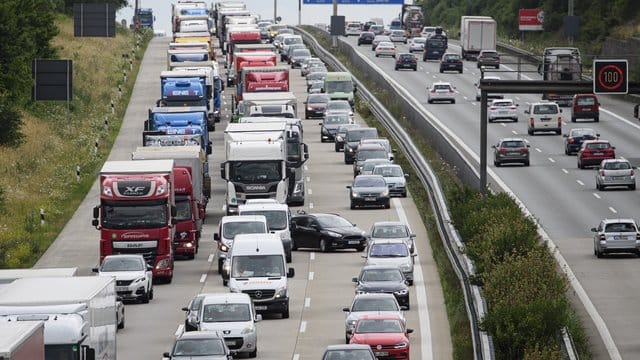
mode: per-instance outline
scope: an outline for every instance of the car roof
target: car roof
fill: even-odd
[[[367,270],[396,270],[401,271],[399,267],[395,265],[391,264],[378,264],[374,265],[366,265],[361,268],[361,272]]]
[[[364,320],[400,320],[401,322],[402,318],[397,314],[389,313],[384,314],[380,313],[382,314],[368,314],[358,317],[357,321]]]
[[[217,331],[213,331],[207,330],[209,331],[194,331],[184,332],[177,337],[176,340],[191,339],[205,339],[218,338],[222,340],[225,338]]]
[[[248,294],[244,293],[213,293],[204,296],[203,303],[204,304],[227,303],[231,302],[238,303],[251,303],[252,301]]]
[[[450,82],[435,82],[431,85],[433,86],[440,85],[445,85],[452,86]]]
[[[606,218],[601,220],[603,221],[601,222],[608,223],[612,223],[629,222],[636,223],[634,219],[630,218]]]
[[[401,238],[381,238],[373,241],[374,244],[394,244],[399,243],[397,244],[402,244],[406,245],[405,240]]]
[[[253,221],[259,222],[266,221],[266,217],[263,215],[235,215],[231,216],[223,216],[220,221],[222,223],[240,222]]]
[[[582,143],[584,144],[601,143],[605,143],[609,144],[611,143],[607,140],[601,139],[595,139],[591,140],[586,140]]]
[[[389,159],[384,159],[374,158],[372,159],[367,159],[363,162],[366,163],[381,162],[381,164],[376,166],[391,165],[393,165]]]
[[[105,260],[107,258],[111,259],[116,258],[129,258],[142,259],[144,262],[144,258],[142,254],[116,254],[112,255],[109,255],[105,256]]]
[[[491,80],[500,80],[502,79],[498,76],[495,76],[492,75],[488,76],[484,76],[483,79],[488,80],[486,79]]]
[[[369,178],[379,178],[384,180],[384,176],[383,178],[382,175],[376,175],[370,174],[372,175],[366,174],[362,175],[358,175],[354,178],[354,182],[356,179]]]
[[[402,225],[407,226],[407,224],[403,222],[399,221],[378,221],[373,224],[372,227],[381,226],[389,226]],[[400,165],[392,164],[398,166]]]
[[[630,162],[626,159],[616,158],[614,159],[605,159],[601,161],[606,162],[608,163],[611,162],[623,162],[628,163]]]
[[[499,142],[510,141],[521,141],[526,142],[523,138],[513,137],[509,137],[507,138],[503,138],[499,139]]]
[[[559,105],[555,102],[548,101],[544,102],[537,102],[529,104],[532,106],[539,106],[554,105],[558,106]]]
[[[501,99],[494,99],[493,98],[492,103],[495,102],[514,102],[514,100],[510,98],[505,98]]]
[[[389,293],[364,293],[362,294],[356,294],[354,297],[354,302],[356,299],[367,298],[390,298],[395,300],[396,299],[394,295]]]
[[[334,345],[328,345],[326,349],[326,351],[333,350],[345,350],[354,349],[371,350],[371,349],[370,345],[364,344],[336,344]]]
[[[386,150],[382,144],[376,143],[362,143],[358,145],[358,150],[380,150],[378,149]]]

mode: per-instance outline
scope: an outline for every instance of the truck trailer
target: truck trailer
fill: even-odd
[[[44,323],[41,321],[25,321],[23,322],[6,322],[0,323],[0,359],[5,360],[45,360],[44,329]]]
[[[578,48],[568,47],[553,47],[544,49],[542,62],[539,66],[538,70],[544,81],[576,81],[581,80],[581,74],[582,68],[580,52]],[[560,106],[571,106],[574,94],[543,93],[542,99],[556,102]]]
[[[251,92],[288,92],[290,87],[289,76],[289,67],[284,65],[279,66],[246,66],[241,68],[240,78],[240,82],[237,87],[237,92],[236,97],[237,101],[241,101],[243,97],[243,94]]]
[[[44,322],[44,351],[46,359],[91,360],[116,360],[116,302],[115,279],[108,277],[84,276],[86,277],[62,277],[28,278],[17,279],[0,292],[0,322],[5,323]]]
[[[100,193],[100,204],[93,209],[92,225],[100,231],[100,264],[106,255],[119,254],[142,254],[149,265],[153,266],[153,280],[163,280],[168,283],[172,282],[174,265],[174,256],[172,243],[175,236],[175,218],[176,214],[173,170],[174,160],[147,160],[145,161],[106,161],[99,173]]]
[[[493,18],[486,16],[461,16],[461,29],[460,27],[461,54],[464,59],[469,60],[476,60],[481,50],[496,50],[496,40],[497,26],[496,22]]]

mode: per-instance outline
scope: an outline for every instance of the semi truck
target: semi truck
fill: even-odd
[[[148,160],[146,161],[106,161],[99,173],[100,204],[93,209],[92,225],[100,231],[100,263],[106,255],[119,254],[142,254],[149,265],[153,266],[153,279],[170,283],[173,277],[174,257],[172,242],[175,237],[175,219],[176,214],[173,170],[174,160]]]
[[[208,21],[210,20],[209,10],[206,2],[202,1],[179,1],[176,3],[172,4],[172,14],[171,18],[172,26],[172,32],[177,32],[180,28],[180,22],[183,20],[195,20],[204,19]]]
[[[416,5],[402,5],[402,27],[408,37],[413,37],[420,36],[420,33],[424,24],[424,17],[423,13],[422,6]]]
[[[208,109],[208,120],[210,121],[210,114],[212,111],[213,123],[214,124],[208,123],[208,127],[210,131],[215,130],[215,123],[220,122],[221,118],[221,106],[222,92],[224,88],[222,81],[219,74],[217,62],[213,62],[211,66],[178,66],[173,68],[173,71],[183,71],[187,72],[198,71],[204,71],[206,78],[206,85],[208,100],[206,104]]]
[[[237,44],[260,44],[262,40],[261,37],[260,31],[257,27],[244,30],[235,30],[228,33],[229,40],[226,46],[226,50],[229,55],[233,55],[234,46]]]
[[[141,30],[147,28],[153,30],[154,26],[155,17],[153,14],[153,8],[138,8],[134,21]]]
[[[271,124],[270,131],[266,131],[264,127],[259,129],[253,124],[229,124],[225,132],[225,143],[226,161],[220,164],[221,176],[226,182],[225,206],[227,215],[235,215],[238,211],[238,205],[243,204],[248,199],[274,199],[280,203],[286,203],[288,194],[288,185],[289,171],[287,167],[286,123],[281,123]]]
[[[227,75],[227,85],[230,86],[236,84],[241,77],[241,72],[244,67],[267,66],[273,66],[277,65],[277,58],[274,52],[249,52],[247,53],[241,52],[239,53],[235,53],[233,57],[231,57],[231,67]]]
[[[174,160],[174,168],[176,211],[175,237],[173,242],[175,254],[185,256],[192,260],[199,249],[199,243],[208,200],[204,190],[204,166],[206,157],[200,146],[172,146],[170,147],[138,147],[132,154],[132,160],[151,160],[170,159]]]
[[[174,71],[162,71],[160,75],[161,91],[161,97],[156,103],[157,106],[179,107],[188,106],[205,106],[207,109],[207,130],[215,130],[215,122],[216,114],[219,120],[219,109],[216,111],[213,104],[214,90],[211,67],[208,74],[205,70],[199,70],[194,68]]]
[[[240,67],[240,82],[237,87],[236,98],[237,102],[243,100],[243,94],[257,92],[288,92],[290,84],[289,81],[289,67],[285,65],[275,66],[270,66],[246,66]]]
[[[285,92],[249,92],[243,95],[242,101],[239,101],[237,105],[236,112],[241,117],[250,115],[251,108],[255,106],[274,105],[281,105],[290,106],[295,114],[297,111],[297,97],[292,92],[289,91]]]
[[[461,54],[464,59],[469,60],[476,60],[481,50],[496,50],[496,40],[497,26],[496,22],[493,18],[486,16],[461,16],[461,29],[460,27]]]
[[[17,279],[0,292],[0,322],[4,325],[14,323],[44,323],[44,351],[46,359],[85,360],[116,360],[116,300],[115,279],[110,277],[82,276],[84,277],[63,277],[29,278]]]
[[[578,48],[568,47],[552,47],[544,49],[542,61],[539,66],[538,70],[544,80],[549,81],[576,81],[581,80],[581,72],[582,68],[580,52]],[[571,106],[574,94],[542,93],[542,99],[556,102],[560,106]]]
[[[41,321],[28,321],[26,322],[6,322],[0,323],[0,359],[7,360],[45,360],[44,329],[44,323]]]
[[[200,134],[202,138],[201,146],[207,155],[212,154],[212,145],[208,133],[207,108],[202,106],[178,106],[174,107],[156,107],[148,110],[148,118],[145,122],[144,127],[144,131],[161,131],[170,134]]]

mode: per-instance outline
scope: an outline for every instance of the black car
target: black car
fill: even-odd
[[[347,130],[351,128],[356,128],[361,127],[357,124],[349,124],[347,125],[341,125],[337,130],[334,139],[335,143],[334,144],[334,148],[335,152],[339,152],[339,151],[343,150],[345,141],[344,141],[346,134]]]
[[[389,293],[395,296],[400,306],[406,310],[410,309],[409,285],[402,272],[397,266],[383,265],[367,265],[362,268],[358,277],[354,277],[352,281],[357,284],[355,290],[356,294],[369,293]]]
[[[408,53],[401,53],[396,56],[395,69],[395,70],[404,69],[412,69],[417,72],[417,58],[414,54]]]
[[[355,249],[358,251],[363,251],[367,244],[367,238],[365,232],[344,218],[336,214],[323,213],[309,214],[302,212],[291,218],[291,231],[293,250],[301,248],[318,248],[323,252],[338,249]]]
[[[336,133],[338,129],[341,125],[351,124],[352,122],[349,114],[345,112],[333,112],[325,115],[323,122],[318,124],[322,126],[321,129],[321,142],[334,142]]]
[[[323,94],[309,94],[305,102],[304,101],[305,109],[305,119],[308,119],[312,117],[323,117],[327,104],[330,99],[329,95]]]
[[[594,129],[590,128],[575,128],[570,130],[568,134],[563,134],[564,140],[564,149],[566,155],[570,155],[579,151],[582,146],[582,143],[586,140],[594,140],[599,138],[600,134],[596,133]]]
[[[358,44],[358,46],[362,44],[371,44],[375,36],[373,32],[372,32],[364,31],[366,32],[361,32],[357,42]]]
[[[344,160],[345,164],[353,164],[355,158],[356,150],[362,139],[374,138],[378,138],[377,128],[368,128],[362,127],[358,128],[348,129],[345,134],[344,140]]]
[[[491,50],[482,50],[478,56],[477,61],[477,67],[480,68],[483,66],[489,66],[493,67],[497,69],[500,67],[500,57],[497,51]]]
[[[204,297],[208,294],[204,293],[200,293],[195,296],[189,303],[187,307],[183,307],[182,310],[185,311],[185,316],[184,331],[197,331],[197,326],[198,316],[201,309]]]
[[[463,73],[463,64],[462,57],[458,54],[449,53],[445,53],[441,58],[439,71],[442,73],[445,71],[458,71],[459,73]]]

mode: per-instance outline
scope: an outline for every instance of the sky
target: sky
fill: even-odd
[[[338,15],[344,15],[346,21],[367,21],[372,18],[382,18],[387,26],[393,18],[397,17],[401,10],[401,5],[338,5]],[[248,10],[258,14],[263,18],[274,19],[274,1],[277,5],[277,16],[282,17],[282,23],[298,25],[298,0],[244,0],[247,5]],[[152,7],[156,17],[155,30],[164,30],[167,35],[171,35],[171,4],[177,1],[165,0],[139,0],[141,7]],[[302,4],[300,15],[302,24],[329,24],[333,9],[332,5]],[[129,0],[129,6],[117,12],[117,21],[126,20],[128,25],[131,21],[135,0]],[[408,5],[412,0],[404,0]]]

